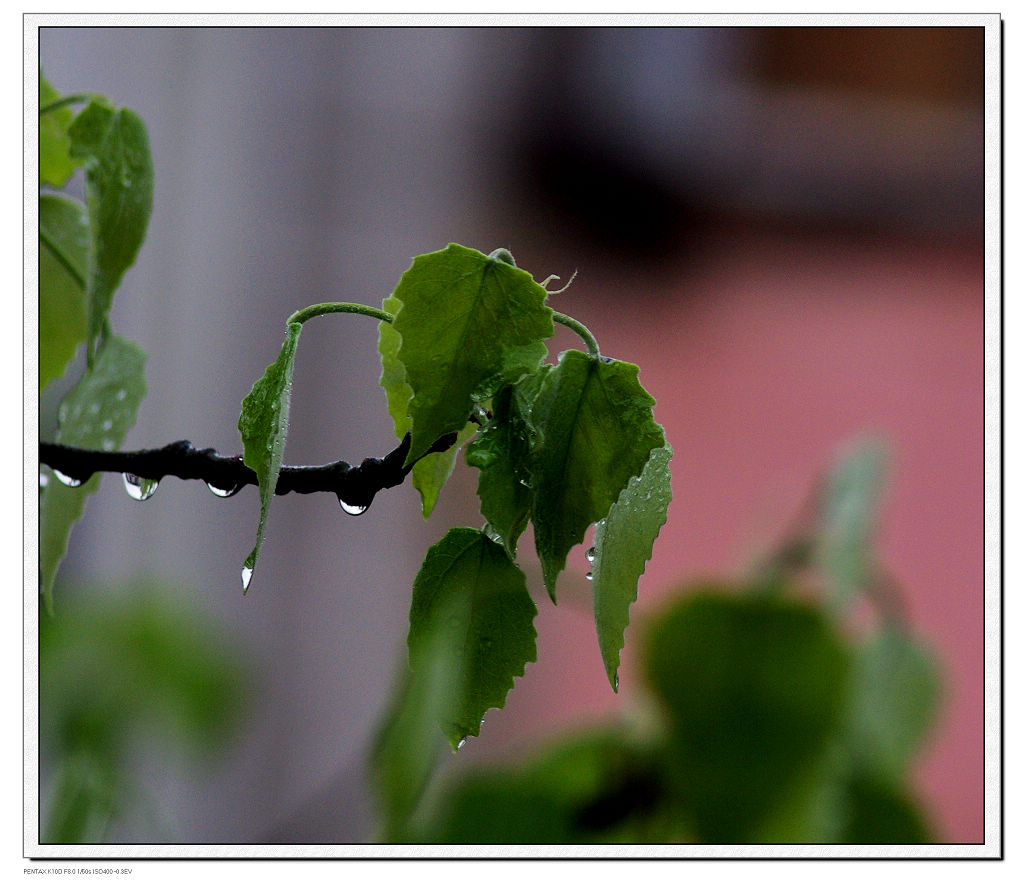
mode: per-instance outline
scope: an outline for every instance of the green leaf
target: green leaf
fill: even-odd
[[[653,419],[652,408],[655,401],[639,384],[637,365],[591,357],[577,350],[562,354],[557,366],[546,374],[531,412],[531,422],[540,435],[533,454],[533,477],[535,541],[549,595],[554,601],[557,576],[564,568],[568,551],[583,540],[589,526],[605,518],[631,477],[640,475],[653,450],[666,445],[663,429]]]
[[[395,316],[394,328],[401,340],[396,356],[405,368],[405,380],[413,394],[407,408],[411,423],[412,441],[406,464],[414,462],[442,435],[463,430],[474,403],[490,398],[501,386],[537,369],[547,351],[541,342],[553,334],[552,310],[544,304],[548,293],[525,271],[466,247],[450,244],[446,249],[417,257],[402,277],[393,295],[401,305]]]
[[[415,677],[433,687],[431,702],[435,717],[454,750],[468,735],[478,735],[483,716],[490,707],[502,707],[515,677],[523,674],[526,663],[536,660],[535,630],[532,623],[537,610],[526,588],[525,577],[503,548],[480,530],[454,527],[429,551],[414,582],[408,641],[411,668]]]
[[[61,377],[86,334],[86,308],[83,284],[86,277],[90,245],[88,223],[84,206],[72,199],[56,195],[44,195],[39,198],[39,388],[40,392],[53,380]]]
[[[679,828],[664,827],[660,820],[652,824],[653,806],[660,799],[657,774],[649,769],[648,760],[617,730],[610,729],[576,734],[517,764],[470,771],[446,788],[435,815],[406,841],[458,844],[588,844],[608,842],[681,841]]]
[[[502,388],[494,398],[492,405],[493,416],[487,423],[467,449],[466,460],[469,465],[479,469],[478,493],[482,513],[490,525],[501,537],[509,554],[514,556],[518,539],[528,523],[532,506],[532,491],[530,487],[530,451],[534,432],[529,422],[529,408],[545,372],[537,372],[524,378],[519,384]]]
[[[403,680],[392,695],[391,704],[376,733],[371,752],[371,771],[374,790],[384,823],[383,841],[407,841],[410,820],[418,805],[442,756],[443,738],[437,727],[436,712],[436,688],[426,679],[414,679],[408,668],[404,666]]]
[[[631,479],[605,518],[598,523],[595,531],[592,570],[595,621],[599,646],[608,678],[614,690],[618,690],[618,668],[625,630],[629,623],[629,607],[636,599],[639,580],[653,551],[653,544],[666,520],[668,507],[672,497],[669,462],[672,456],[672,447],[668,444],[654,450],[640,475]]]
[[[405,378],[405,367],[398,358],[401,336],[391,323],[381,322],[379,326],[379,338],[378,349],[381,355],[382,371],[380,382],[385,391],[389,413],[392,417],[396,436],[401,440],[410,429],[412,423],[407,409],[414,393]],[[444,451],[431,453],[417,460],[412,469],[412,483],[420,494],[424,519],[428,518],[435,505],[441,490],[454,469],[460,449],[475,433],[477,426],[468,421],[459,433],[455,444]],[[400,300],[392,294],[382,302],[382,309],[396,315],[401,306]]]
[[[88,340],[92,343],[102,331],[116,290],[126,270],[133,264],[144,239],[152,209],[154,178],[147,133],[144,124],[136,114],[126,109],[115,109],[94,101],[76,117],[69,130],[72,156],[85,161],[88,205],[92,246],[87,282]]]
[[[818,561],[834,601],[840,606],[848,605],[858,591],[862,591],[874,578],[874,561],[870,550],[885,478],[887,455],[884,445],[876,440],[868,440],[853,445],[838,457],[826,480],[821,506],[822,511],[817,550]]]
[[[275,495],[287,435],[292,381],[296,349],[302,327],[301,323],[290,323],[278,358],[268,366],[261,378],[255,382],[249,394],[244,398],[238,424],[244,447],[243,462],[257,474],[261,501],[261,511],[255,545],[244,563],[242,574],[243,589],[247,591],[262,546],[269,509]]]
[[[56,436],[56,442],[109,452],[118,449],[129,429],[134,425],[138,408],[146,392],[144,375],[145,355],[136,344],[114,336],[105,339],[92,365],[62,402],[58,412],[59,427]],[[40,583],[47,609],[52,611],[52,586],[58,567],[66,552],[71,529],[83,512],[87,496],[98,488],[100,476],[94,476],[78,488],[68,488],[46,470],[47,484],[40,499]]]
[[[663,704],[669,727],[664,760],[676,794],[685,801],[694,830],[701,842],[730,843],[745,842],[820,762],[840,728],[849,683],[850,661],[848,649],[822,612],[808,604],[765,596],[732,597],[705,589],[687,597],[661,617],[647,641],[644,658],[649,680]]]
[[[64,106],[40,115],[39,122],[39,162],[40,184],[60,188],[65,185],[81,162],[70,155],[70,141],[67,132],[74,116],[70,107]],[[40,75],[39,90],[39,103],[41,108],[59,99],[61,95]]]
[[[895,782],[905,775],[914,754],[934,720],[939,698],[939,679],[931,656],[902,630],[887,625],[859,649],[855,662],[848,723],[844,740],[858,768],[874,779],[885,778]]]

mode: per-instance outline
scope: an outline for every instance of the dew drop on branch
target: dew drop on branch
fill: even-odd
[[[53,472],[57,479],[67,487],[75,488],[82,485],[82,480],[80,479],[69,476],[54,468]]]
[[[341,508],[346,514],[353,515],[361,515],[368,509],[368,505],[351,504],[347,502],[339,496],[338,500]]]
[[[152,497],[157,490],[158,484],[157,480],[149,479],[130,473],[124,473],[122,475],[126,491],[133,500],[140,501],[145,501]]]
[[[241,486],[242,485],[238,484],[228,488],[221,487],[210,482],[206,482],[207,487],[215,496],[222,498],[227,498],[232,496],[240,490]]]

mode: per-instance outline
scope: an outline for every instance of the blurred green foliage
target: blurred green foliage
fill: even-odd
[[[238,654],[227,650],[221,634],[207,621],[185,610],[169,593],[150,586],[136,586],[114,598],[89,595],[87,601],[68,599],[57,617],[42,616],[39,633],[39,727],[41,758],[52,779],[46,796],[42,797],[41,843],[71,844],[103,841],[117,822],[129,825],[133,838],[163,841],[145,828],[147,798],[131,777],[133,756],[140,741],[157,732],[169,747],[186,746],[201,757],[217,749],[231,733],[245,707],[246,683]]]
[[[482,844],[702,843],[707,844],[794,843],[883,844],[922,843],[934,838],[908,780],[911,763],[935,717],[940,683],[931,654],[910,632],[870,546],[885,473],[885,449],[869,439],[844,450],[824,477],[801,522],[753,572],[742,580],[679,588],[673,602],[647,622],[640,654],[647,693],[642,731],[623,721],[565,737],[519,763],[460,772],[424,787],[422,774],[416,795],[396,802],[401,785],[392,779],[390,801],[385,804],[384,837],[399,842]],[[851,626],[851,607],[864,598],[875,602],[876,616],[870,628]],[[396,731],[383,730],[393,758],[414,752]],[[387,760],[377,757],[378,776],[388,774]]]

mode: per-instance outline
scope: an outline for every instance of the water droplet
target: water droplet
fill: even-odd
[[[66,486],[73,488],[81,486],[83,481],[80,479],[71,477],[53,468],[53,472],[57,479]]]
[[[247,590],[250,583],[253,572],[253,570],[247,566],[243,566],[241,573],[241,580],[243,588],[243,591]]]
[[[344,512],[350,515],[361,515],[368,509],[368,505],[351,504],[338,497],[339,505]]]
[[[126,397],[128,392],[124,389],[119,389],[116,395],[116,400],[123,401]]]
[[[460,749],[466,744],[467,738],[463,737],[458,743],[456,747],[456,750]]]
[[[615,673],[613,681],[613,689],[617,692],[619,688],[619,678],[618,673]]]
[[[591,546],[585,553],[585,557],[588,562],[593,563],[596,557],[596,551],[595,547]]]
[[[211,492],[218,497],[223,498],[228,498],[240,491],[241,485],[235,485],[229,488],[223,488],[207,481],[206,485]]]
[[[129,496],[135,500],[140,501],[148,500],[156,492],[158,485],[158,481],[141,477],[137,475],[129,473],[123,473],[123,479],[125,488]]]
[[[102,429],[105,431],[111,430],[114,422],[110,419],[105,419],[102,425]]]
[[[43,472],[40,472],[39,477],[39,487],[42,489],[47,487],[49,480],[49,478],[47,474]]]
[[[587,580],[592,581],[593,581],[593,573],[589,571],[588,571],[585,576]]]

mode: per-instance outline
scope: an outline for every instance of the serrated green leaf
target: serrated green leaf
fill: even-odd
[[[81,163],[70,155],[70,141],[67,132],[75,113],[66,105],[40,115],[39,124],[39,164],[40,184],[60,188],[64,186]],[[60,94],[40,75],[39,90],[39,101],[40,109],[60,98]]]
[[[58,412],[59,426],[55,441],[64,444],[107,451],[118,449],[129,429],[134,425],[138,408],[146,392],[144,373],[145,353],[131,341],[112,336],[105,340],[92,365],[62,402]],[[57,569],[66,552],[71,529],[83,512],[87,496],[99,487],[99,476],[95,476],[77,488],[66,487],[47,470],[47,485],[40,495],[40,575],[41,591],[48,610],[52,610],[52,588]]]
[[[637,365],[592,357],[577,350],[563,353],[557,366],[547,373],[531,411],[531,422],[540,435],[533,452],[533,477],[535,541],[549,595],[554,601],[557,576],[564,568],[568,551],[583,540],[589,526],[605,518],[631,477],[639,475],[654,449],[665,446],[664,430],[653,420],[652,409],[655,402],[639,383]]]
[[[477,493],[481,503],[481,512],[500,537],[510,555],[515,555],[518,539],[528,524],[532,506],[532,491],[529,486],[532,430],[529,424],[528,412],[531,399],[527,389],[536,390],[540,385],[535,381],[541,373],[535,373],[522,380],[520,385],[506,386],[493,398],[491,418],[467,449],[466,462],[480,470]]]
[[[385,392],[396,435],[399,439],[403,438],[411,426],[408,408],[413,395],[412,389],[405,380],[405,368],[397,356],[401,343],[401,336],[394,328],[393,324],[382,321],[379,325],[379,336],[378,349],[381,355],[382,371],[380,382]],[[414,465],[412,471],[412,483],[421,496],[421,503],[424,520],[429,517],[436,503],[441,490],[454,469],[460,449],[475,433],[476,425],[468,422],[459,433],[455,444],[444,451],[431,453],[419,459]],[[382,302],[382,309],[396,315],[401,306],[400,300],[392,294]]]
[[[915,753],[933,721],[939,697],[939,681],[934,663],[928,652],[903,631],[892,626],[886,626],[859,649],[855,662],[845,743],[859,769],[875,780],[884,778],[896,782],[904,775]]]
[[[75,119],[68,131],[71,138],[71,156],[85,161],[89,223],[92,240],[91,258],[87,280],[88,340],[93,343],[102,331],[116,290],[125,272],[134,262],[144,239],[152,209],[154,176],[146,128],[141,119],[128,109],[118,109],[93,101]]]
[[[618,690],[618,668],[625,630],[629,623],[629,607],[636,600],[638,583],[652,554],[654,542],[666,520],[672,496],[669,462],[672,456],[672,447],[668,444],[652,452],[641,474],[631,479],[609,511],[608,516],[597,524],[594,539],[594,557],[591,568],[594,599],[594,614],[599,647],[609,680],[614,690]]]
[[[840,729],[848,692],[851,660],[848,649],[823,612],[805,603],[767,596],[734,596],[713,587],[693,592],[659,619],[647,640],[644,657],[648,679],[665,710],[669,734],[665,754],[666,771],[678,796],[684,800],[699,841],[714,843],[746,842],[820,763]]]
[[[243,566],[242,588],[247,591],[262,546],[270,505],[274,498],[283,460],[283,455],[288,429],[291,391],[295,354],[302,327],[301,323],[290,323],[278,358],[268,366],[261,378],[255,382],[249,394],[244,398],[238,424],[244,447],[243,462],[257,474],[261,503],[261,511],[255,544]]]
[[[527,591],[524,573],[511,561],[503,547],[477,529],[453,528],[429,551],[414,583],[408,642],[411,669],[416,679],[423,680],[432,687],[431,705],[436,719],[454,750],[468,735],[478,735],[483,716],[490,707],[502,707],[515,677],[523,674],[526,663],[536,660],[536,632],[532,624],[537,610]]]
[[[86,305],[83,284],[86,277],[90,245],[88,223],[84,206],[72,199],[57,195],[42,195],[39,200],[39,388],[40,392],[53,380],[61,377],[86,334]]]
[[[405,369],[405,380],[414,394],[408,404],[412,441],[406,463],[413,463],[442,435],[462,430],[474,403],[491,397],[501,386],[537,369],[546,352],[542,341],[553,334],[552,312],[544,303],[548,293],[525,271],[466,247],[451,243],[446,249],[417,257],[402,277],[393,295],[401,304],[393,323],[400,340],[397,357]]]

